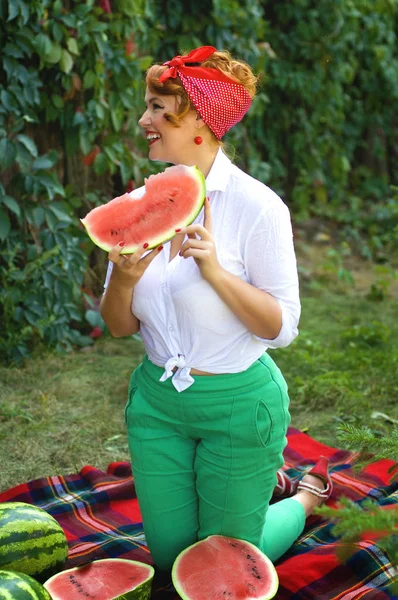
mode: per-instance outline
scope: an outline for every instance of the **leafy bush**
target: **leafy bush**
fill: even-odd
[[[9,0],[0,4],[0,18],[7,34],[1,38],[0,83],[0,148],[1,162],[0,207],[1,273],[0,316],[3,326],[0,341],[0,355],[16,360],[28,355],[30,349],[39,338],[49,346],[64,348],[91,342],[79,332],[85,326],[82,287],[93,247],[78,225],[78,216],[82,216],[103,198],[109,199],[116,185],[124,191],[134,177],[140,179],[142,162],[134,160],[140,139],[131,144],[137,128],[137,97],[142,97],[142,74],[152,57],[138,56],[134,44],[134,32],[141,27],[144,2],[117,2],[118,12],[109,12],[109,3],[50,0],[38,1]]]

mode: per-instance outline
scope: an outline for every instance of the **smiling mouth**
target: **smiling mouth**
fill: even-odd
[[[162,137],[158,134],[154,133],[147,133],[146,138],[150,146],[151,145],[155,143],[155,142],[161,138]]]

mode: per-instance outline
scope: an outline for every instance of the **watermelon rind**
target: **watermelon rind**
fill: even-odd
[[[42,582],[64,567],[68,554],[68,546],[65,534],[59,523],[48,513],[44,510],[31,504],[20,502],[2,502],[0,506],[0,569],[19,572],[29,575]]]
[[[197,547],[214,539],[221,538],[243,543],[250,550],[250,554],[253,554],[260,559],[266,567],[270,577],[271,583],[266,595],[258,596],[247,596],[245,600],[271,600],[277,593],[279,585],[279,580],[277,572],[274,565],[270,559],[253,544],[244,540],[227,536],[216,535],[212,535],[189,546],[180,553],[175,560],[172,569],[172,579],[174,587],[182,600],[192,600],[192,596],[188,595],[184,589],[183,582],[179,580],[177,573],[180,561],[189,553],[192,548]],[[225,569],[227,563],[220,563],[220,572]],[[200,593],[199,586],[197,591]],[[214,574],[214,568],[211,573]],[[210,597],[205,600],[211,600]],[[195,599],[199,598],[199,594]],[[231,600],[234,600],[232,595]]]
[[[171,240],[175,235],[175,229],[186,227],[194,221],[202,209],[206,196],[206,187],[205,178],[200,169],[196,166],[176,165],[178,166],[169,167],[157,175],[150,175],[149,180],[164,174],[173,169],[179,168],[183,168],[184,176],[189,176],[195,179],[198,183],[199,190],[196,202],[187,218],[182,221],[176,221],[171,229],[164,231],[148,240],[147,252],[152,249]],[[91,212],[101,209],[101,206],[95,208],[85,216],[87,217],[80,220],[85,228],[88,235],[94,244],[105,251],[109,252],[112,246],[104,242],[92,229],[89,219]],[[121,254],[132,254],[138,250],[137,245],[127,245],[121,250]]]
[[[149,600],[151,595],[152,583],[155,572],[154,568],[150,565],[137,561],[127,559],[113,558],[102,559],[76,567],[62,571],[52,576],[49,580],[44,583],[44,587],[50,594],[52,600],[71,600],[63,592],[57,591],[57,587],[59,587],[63,580],[73,578],[89,566],[95,564],[99,565],[104,564],[110,565],[114,564],[116,566],[122,564],[130,566],[135,565],[141,569],[145,568],[147,572],[147,578],[132,589],[123,593],[122,595],[114,596],[111,600]],[[97,600],[103,600],[103,596],[93,596],[89,595]],[[79,582],[82,597],[84,597],[84,591]],[[87,574],[87,577],[92,577],[91,575]]]
[[[52,600],[50,595],[48,592],[40,583],[30,576],[25,574],[6,570],[0,570],[0,600]]]

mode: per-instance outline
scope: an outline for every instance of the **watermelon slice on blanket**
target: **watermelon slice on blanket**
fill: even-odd
[[[219,535],[213,535],[185,549],[175,560],[172,571],[172,577],[175,588],[182,600],[268,600],[274,597],[277,591],[279,583],[277,573],[273,564],[257,547],[246,541]]]
[[[50,594],[52,600],[80,600],[87,598],[94,600],[149,600],[150,596],[154,571],[152,566],[140,562],[124,559],[101,559],[82,566],[62,571],[45,582],[44,587]]]
[[[107,251],[120,242],[126,242],[121,254],[132,254],[144,243],[149,243],[148,250],[171,239],[175,234],[175,229],[185,227],[193,222],[203,206],[206,195],[205,179],[201,171],[195,166],[176,165],[165,169],[162,173],[150,176],[145,182],[145,194],[139,198],[129,194],[125,194],[112,200],[104,205],[95,208],[87,214],[85,218],[81,220],[86,229],[89,236],[96,245]]]

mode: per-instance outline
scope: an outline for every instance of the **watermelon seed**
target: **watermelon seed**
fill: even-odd
[[[256,579],[261,579],[261,576],[258,572],[258,570],[256,566],[255,566],[251,568],[253,577],[258,578]]]
[[[169,198],[169,201],[174,203],[174,200],[171,198]]]

